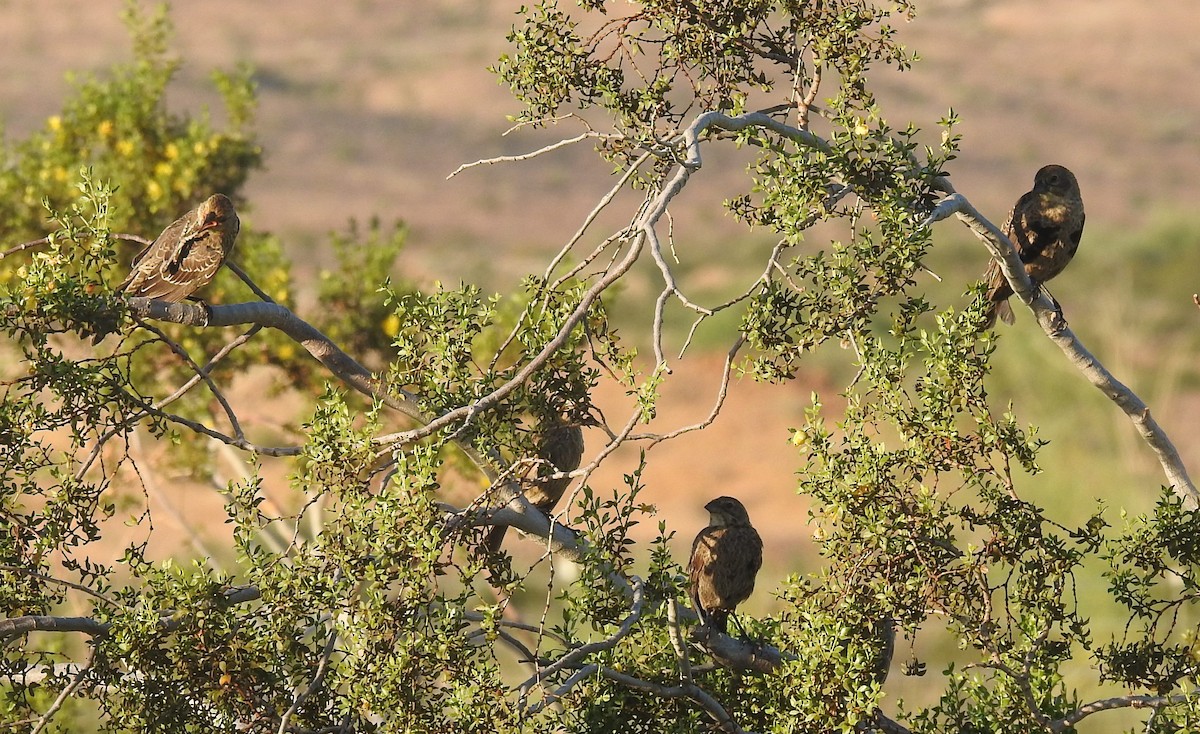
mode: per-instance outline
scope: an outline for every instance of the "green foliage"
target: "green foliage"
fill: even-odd
[[[316,324],[327,335],[350,353],[370,360],[375,368],[387,363],[392,355],[391,340],[399,330],[399,321],[392,315],[387,288],[372,289],[363,285],[387,283],[407,236],[407,230],[398,223],[388,233],[377,220],[372,220],[363,234],[356,222],[352,223],[348,234],[332,236],[330,241],[336,260],[335,268],[321,271],[318,295],[320,310]]]
[[[1152,516],[1129,518],[1122,534],[1108,540],[1102,555],[1111,567],[1107,574],[1110,593],[1130,614],[1122,640],[1113,640],[1097,653],[1104,678],[1134,686],[1145,687],[1161,694],[1172,691],[1183,682],[1194,680],[1200,658],[1197,637],[1200,621],[1196,608],[1200,559],[1200,539],[1196,538],[1197,512],[1183,509],[1179,499],[1165,488]]]
[[[711,109],[740,114],[756,95],[778,92],[781,77],[795,72],[797,43],[813,42],[813,55],[839,76],[838,108],[866,110],[874,102],[866,86],[865,73],[877,60],[905,69],[912,60],[894,40],[888,15],[912,12],[910,3],[894,3],[889,10],[856,0],[814,3],[744,2],[680,2],[676,0],[645,0],[628,9],[603,0],[580,4],[587,19],[588,32],[580,31],[585,22],[560,8],[554,0],[543,0],[530,8],[521,8],[522,21],[508,36],[514,50],[503,55],[494,70],[525,108],[518,120],[542,123],[568,109],[601,109],[627,138],[611,144],[624,151],[672,132],[687,116]]]
[[[499,296],[484,299],[474,286],[395,296],[398,327],[394,341],[395,358],[388,370],[387,382],[420,396],[420,408],[432,416],[483,397],[512,380],[534,356],[546,350],[578,306],[584,287],[578,283],[554,292],[537,279],[529,278],[525,284],[525,308],[512,323],[503,323]],[[512,459],[536,454],[530,429],[554,417],[567,423],[583,424],[592,421],[591,391],[599,379],[599,369],[589,361],[588,345],[602,354],[622,351],[610,329],[603,305],[597,301],[543,366],[501,401],[472,417],[471,423],[455,431],[486,455],[494,452]]]

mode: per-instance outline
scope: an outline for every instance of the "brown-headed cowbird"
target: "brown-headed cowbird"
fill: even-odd
[[[710,501],[704,508],[710,513],[710,525],[699,532],[693,543],[689,566],[689,588],[692,602],[703,624],[723,633],[727,632],[727,621],[736,606],[748,598],[754,589],[756,575],[762,564],[762,543],[759,535],[752,525],[743,504],[733,497],[723,496]]]
[[[527,500],[545,514],[549,513],[559,501],[571,482],[571,477],[548,478],[555,474],[571,472],[578,468],[581,462],[584,450],[583,434],[579,425],[566,424],[553,419],[542,428],[538,437],[537,450],[539,459],[536,478],[529,478],[522,481],[521,486]],[[498,525],[490,530],[484,542],[485,549],[494,554],[499,551],[508,526]]]
[[[1076,253],[1084,227],[1085,213],[1077,180],[1071,171],[1061,165],[1046,165],[1036,173],[1033,189],[1021,196],[1014,206],[1004,229],[1005,233],[1014,244],[1027,273],[1036,289],[1060,273]],[[989,303],[985,328],[993,327],[997,317],[1010,325],[1015,320],[1008,298],[1014,294],[997,261],[993,259],[985,275],[988,286],[987,298]]]
[[[178,303],[211,281],[232,249],[241,225],[231,201],[224,194],[214,194],[198,206],[173,222],[136,257],[129,277],[118,287],[131,296],[157,299]]]

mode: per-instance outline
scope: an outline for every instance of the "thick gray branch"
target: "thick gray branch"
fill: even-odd
[[[729,636],[702,625],[692,629],[690,639],[699,644],[722,666],[737,671],[747,671],[763,674],[773,673],[783,662],[786,657],[779,649],[763,644],[756,644]]]
[[[1171,696],[1131,695],[1099,700],[1086,704],[1070,714],[1058,720],[1051,723],[1050,727],[1053,732],[1061,732],[1074,727],[1077,723],[1091,715],[1103,711],[1124,708],[1140,709],[1145,708],[1159,709],[1184,703],[1194,699],[1195,695],[1179,694]]]
[[[301,345],[336,377],[366,396],[376,399],[424,424],[429,419],[421,413],[413,396],[399,389],[399,398],[384,387],[370,372],[318,330],[285,307],[275,303],[249,302],[236,304],[204,306],[191,303],[172,303],[144,298],[129,298],[127,302],[132,311],[141,317],[193,326],[219,327],[246,324],[254,324],[279,330]]]
[[[92,636],[101,636],[107,634],[111,628],[111,624],[101,622],[89,617],[63,617],[43,615],[30,615],[14,618],[0,619],[0,642],[34,631],[67,632],[79,632]],[[224,594],[225,602],[231,604],[242,604],[260,598],[260,592],[255,586],[229,588]],[[179,628],[186,618],[186,613],[179,615],[171,611],[164,611],[160,614],[159,629],[167,633]]]

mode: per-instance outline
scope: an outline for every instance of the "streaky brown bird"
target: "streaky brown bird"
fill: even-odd
[[[689,565],[689,590],[693,605],[703,624],[723,633],[727,632],[728,619],[736,607],[750,596],[754,588],[757,573],[761,567],[763,546],[759,534],[751,524],[747,512],[741,502],[733,497],[721,496],[704,505],[710,516],[709,525],[698,533],[693,543]]]
[[[118,288],[131,295],[180,303],[211,281],[231,251],[240,228],[240,222],[229,198],[222,194],[214,194],[198,206],[174,221],[134,259],[131,274]]]
[[[1059,274],[1071,260],[1078,249],[1085,221],[1085,212],[1078,183],[1073,173],[1063,166],[1051,164],[1043,167],[1036,173],[1032,190],[1022,195],[1015,204],[1004,227],[1004,232],[1013,243],[1036,289]],[[988,284],[987,298],[989,303],[985,328],[991,328],[998,317],[1007,324],[1014,324],[1014,315],[1008,299],[1014,294],[997,261],[992,260],[984,277]]]
[[[537,454],[539,459],[536,476],[522,481],[521,488],[527,500],[545,514],[549,514],[558,503],[571,482],[571,477],[549,478],[555,474],[572,472],[579,467],[584,451],[583,433],[579,424],[568,424],[552,418],[540,431],[537,444]],[[491,529],[484,541],[485,548],[493,554],[499,551],[508,528],[503,524]]]

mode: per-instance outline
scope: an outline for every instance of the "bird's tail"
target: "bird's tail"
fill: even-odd
[[[985,315],[985,319],[984,329],[990,329],[994,326],[998,318],[1006,324],[1012,326],[1015,322],[1015,316],[1008,299],[996,301],[991,301]]]
[[[499,525],[492,528],[488,533],[483,542],[483,547],[492,555],[498,554],[500,550],[505,536],[508,529],[507,525]]]

